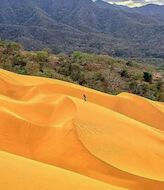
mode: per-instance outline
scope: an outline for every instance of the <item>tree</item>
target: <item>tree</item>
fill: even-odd
[[[48,58],[48,52],[46,51],[38,51],[37,54],[37,58],[38,62],[46,62]]]
[[[80,73],[81,73],[80,68],[78,65],[74,64],[71,66],[71,78],[76,81],[79,79]]]
[[[144,81],[146,82],[150,82],[151,84],[152,80],[152,74],[148,72],[144,72],[143,75]]]
[[[5,44],[5,48],[4,53],[9,55],[10,54],[14,54],[19,51],[21,50],[21,45],[15,42],[6,42]]]
[[[43,67],[45,63],[46,61],[47,63],[48,57],[49,55],[47,51],[38,51],[37,54],[37,60],[40,65],[40,71],[42,72],[43,71]]]

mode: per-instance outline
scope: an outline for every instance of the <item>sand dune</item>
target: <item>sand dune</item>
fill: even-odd
[[[13,155],[4,152],[0,152],[0,171],[3,171],[3,175],[1,175],[0,184],[0,189],[11,190],[11,189],[16,190],[14,189],[21,190],[38,189],[42,190],[49,189],[60,189],[64,190],[73,189],[77,189],[82,190],[86,189],[95,190],[101,190],[99,189],[105,190],[109,189],[114,190],[125,190],[125,189],[112,186],[84,176],[80,175],[76,173],[55,167],[34,161],[28,159]]]
[[[137,190],[164,190],[164,104],[159,102],[155,102],[127,93],[122,93],[117,96],[113,96],[102,93],[76,85],[60,81],[36,77],[22,76],[2,70],[0,70],[0,172],[0,189],[6,190],[13,189],[25,189],[29,190],[44,189],[58,189],[63,190],[67,189],[104,190],[126,189]],[[87,95],[87,101],[83,101],[83,94]]]

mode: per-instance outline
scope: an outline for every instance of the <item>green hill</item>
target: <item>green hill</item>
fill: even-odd
[[[15,72],[20,74],[41,76],[45,77],[58,79],[67,81],[78,84],[98,90],[104,92],[112,94],[117,94],[121,92],[129,92],[134,93],[153,100],[164,101],[164,59],[126,59],[115,58],[105,55],[100,55],[84,53],[78,51],[68,54],[70,55],[61,54],[55,55],[50,53],[49,50],[37,51],[38,52],[28,51],[24,51],[18,43],[12,42],[8,42],[0,41],[0,68]]]

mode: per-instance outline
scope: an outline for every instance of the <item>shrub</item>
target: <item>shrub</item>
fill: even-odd
[[[59,73],[64,75],[67,76],[71,75],[71,64],[68,62],[64,63],[63,63],[61,67],[59,69]]]
[[[128,77],[128,73],[127,70],[122,70],[120,74],[122,78],[123,77]]]
[[[126,65],[132,67],[133,66],[133,62],[132,61],[128,61],[127,60]]]
[[[15,42],[6,42],[5,44],[5,48],[4,53],[7,54],[14,54],[14,53],[19,51],[20,49],[21,51],[21,45]]]
[[[95,72],[94,79],[97,81],[98,80],[103,82],[105,80],[103,74],[99,72],[97,72],[96,74]]]
[[[26,66],[26,62],[23,57],[19,55],[15,55],[13,58],[13,61],[12,66],[20,65],[21,66]]]
[[[144,81],[146,82],[150,82],[151,84],[152,80],[152,74],[148,72],[144,72],[143,75]]]
[[[79,66],[74,64],[74,65],[71,66],[71,78],[76,81],[77,81],[80,75],[80,71],[81,73],[80,68]]]
[[[16,66],[15,69],[18,74],[27,75],[27,71],[24,67],[18,66]]]
[[[48,52],[46,51],[38,51],[37,54],[37,61],[40,62],[46,62],[48,58]]]
[[[40,71],[43,72],[43,67],[46,62],[47,62],[48,58],[49,55],[47,51],[38,51],[37,54],[37,61],[40,65]]]

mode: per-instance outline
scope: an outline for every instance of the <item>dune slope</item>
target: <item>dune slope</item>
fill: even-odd
[[[62,190],[69,189],[84,189],[88,190],[105,189],[159,190],[164,189],[164,104],[159,102],[154,102],[132,94],[124,93],[117,96],[113,96],[102,93],[86,88],[72,84],[60,81],[36,77],[23,76],[8,72],[0,69],[0,151],[0,172],[0,186],[2,190],[10,189],[13,184],[15,189],[34,189],[41,188],[46,190],[48,186]],[[84,101],[83,94],[85,94],[87,101]],[[21,178],[20,184],[15,182]],[[14,178],[11,172],[14,171]],[[26,184],[24,188],[22,184]]]
[[[38,189],[43,190],[51,188],[52,189],[61,189],[63,190],[74,189],[85,190],[83,189],[98,190],[104,190],[108,189],[115,190],[124,190],[126,189],[116,187],[103,183],[75,173],[62,169],[34,161],[24,158],[3,152],[0,152],[0,171],[4,173],[1,177],[0,189],[10,190],[13,189],[21,190]]]

